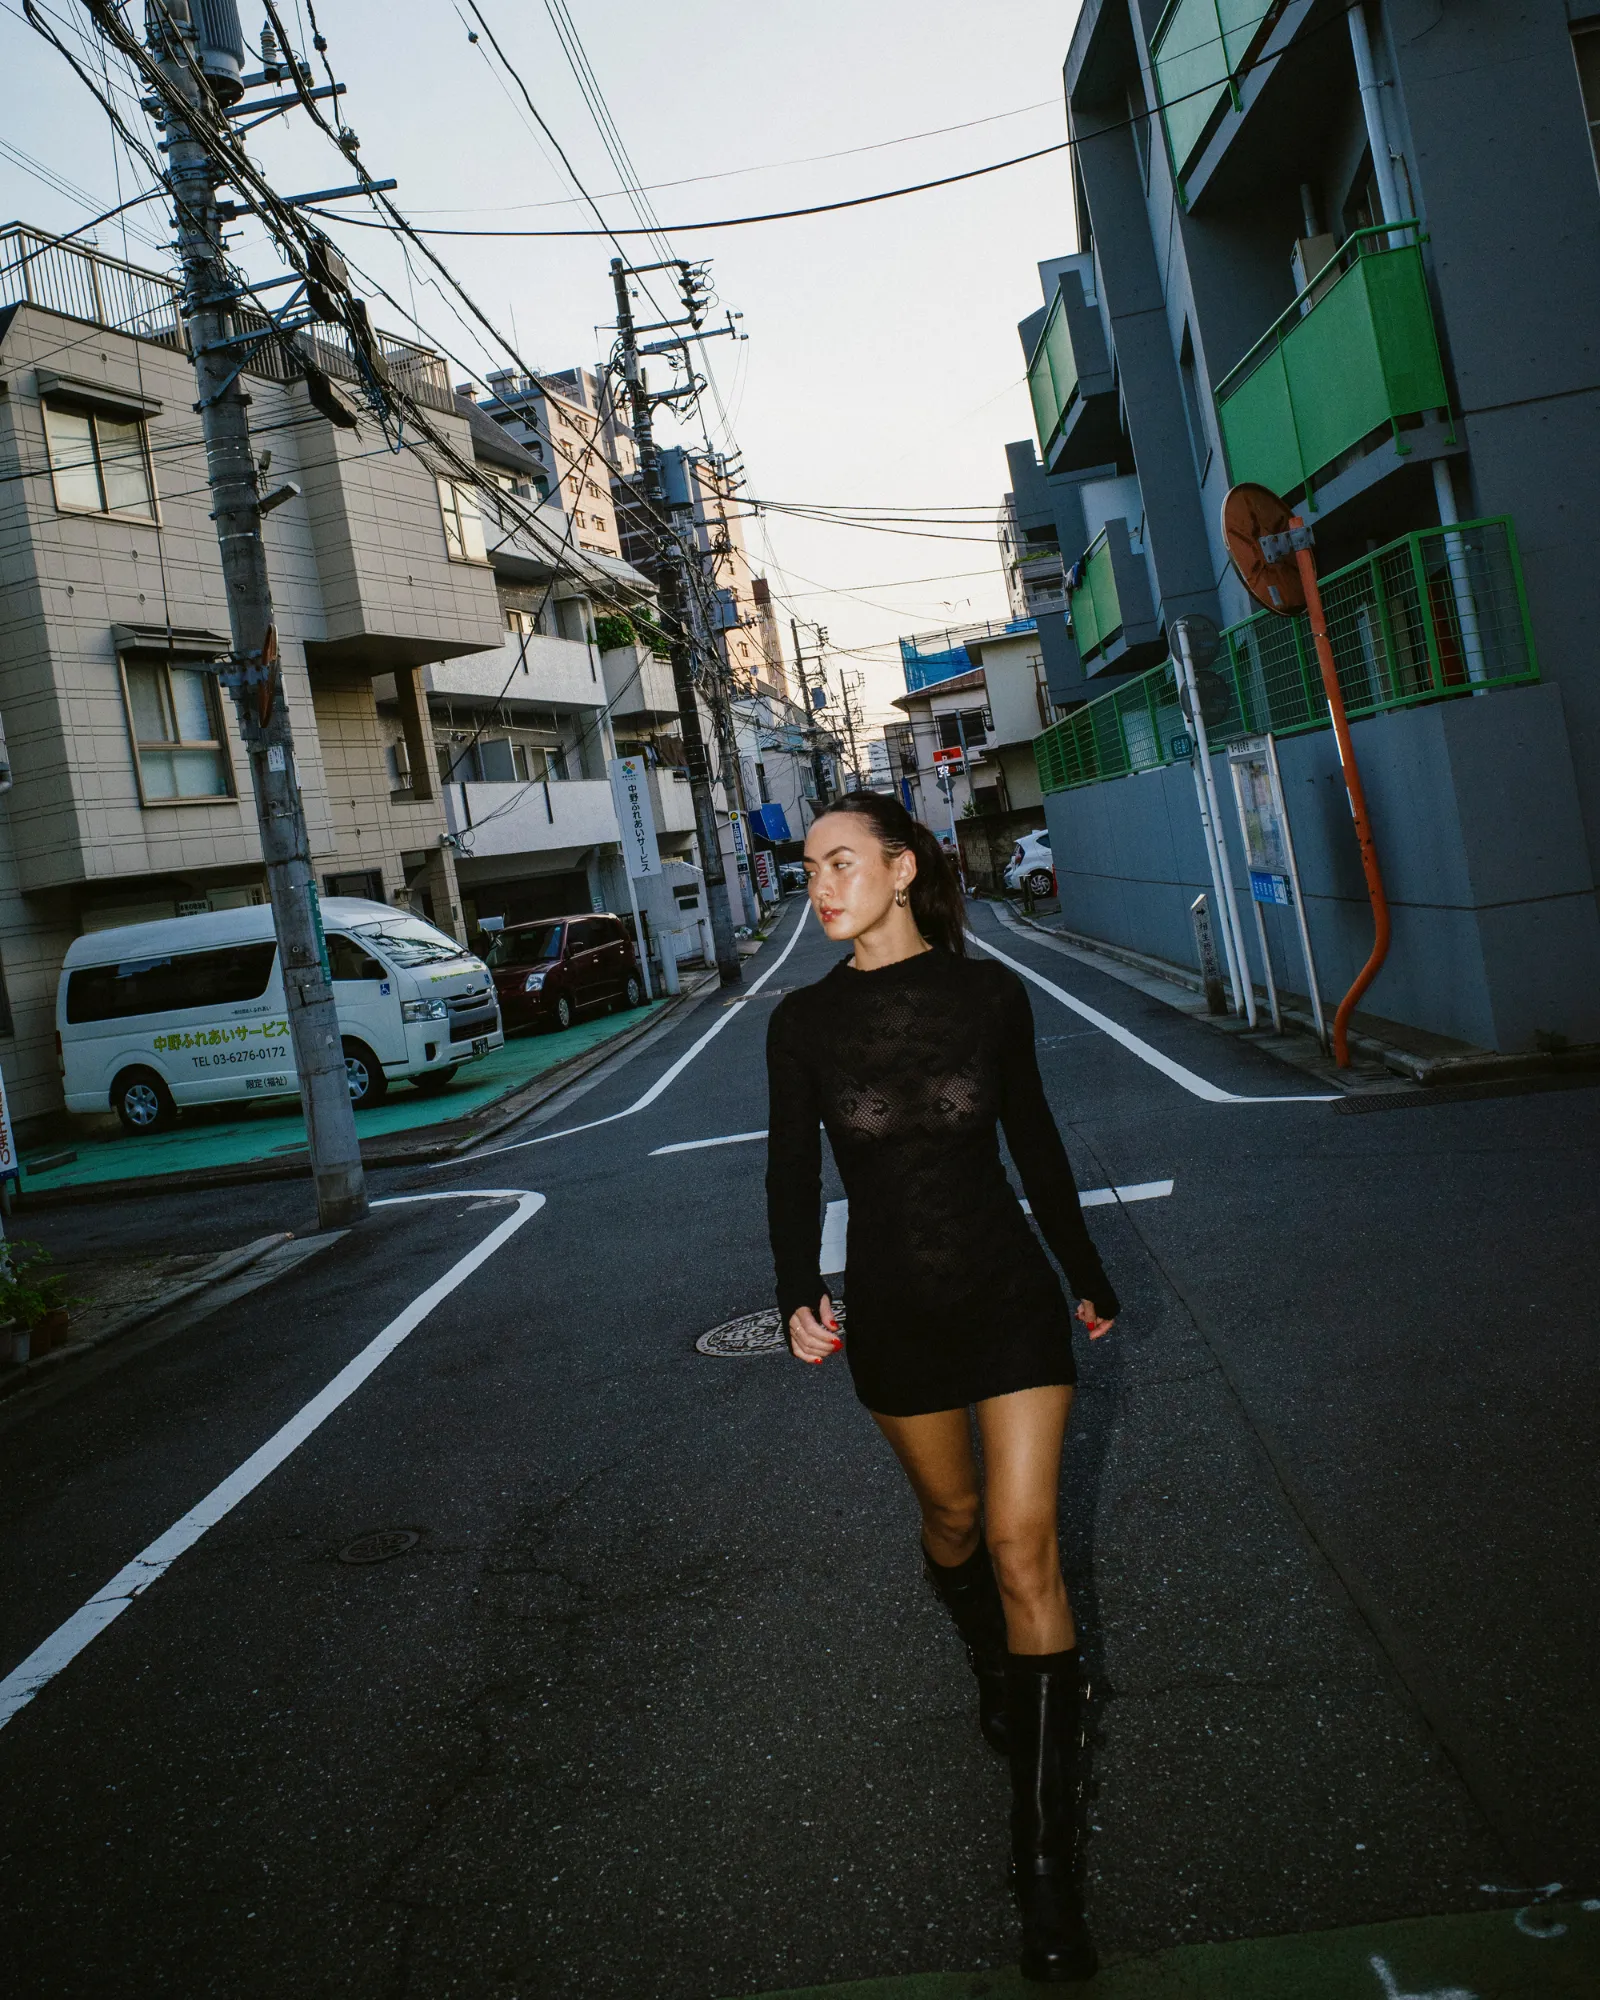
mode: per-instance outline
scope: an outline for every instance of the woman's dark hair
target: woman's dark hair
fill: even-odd
[[[966,921],[962,891],[952,866],[934,833],[911,815],[897,798],[883,793],[860,791],[845,794],[828,805],[825,812],[863,818],[889,857],[910,850],[916,862],[916,874],[909,891],[910,911],[921,935],[932,945],[963,957]]]

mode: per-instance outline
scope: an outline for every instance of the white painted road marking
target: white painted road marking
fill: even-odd
[[[1240,1095],[1223,1090],[1154,1048],[1110,1017],[1094,1009],[1026,965],[1004,953],[971,932],[972,942],[1083,1018],[1196,1097],[1209,1103],[1243,1105],[1310,1102],[1321,1103],[1336,1102],[1342,1093],[1263,1095]]]
[[[847,1200],[835,1200],[827,1204],[818,1267],[824,1275],[837,1275],[845,1271],[848,1204]],[[1080,1205],[1084,1208],[1120,1204],[1169,1197],[1174,1191],[1174,1180],[1166,1180],[1080,1191]],[[1021,1204],[1025,1213],[1032,1214],[1031,1206],[1025,1199]]]
[[[500,1155],[587,1132],[635,1115],[652,1105],[702,1051],[739,1013],[747,1003],[782,966],[794,948],[804,927],[809,908],[809,903],[802,910],[790,939],[774,963],[753,982],[745,997],[728,1004],[716,1022],[633,1103],[618,1112],[570,1128],[475,1152],[449,1165],[472,1166]]]
[[[691,1151],[748,1143],[766,1139],[768,1131],[764,1128],[757,1131],[745,1132],[665,1145],[652,1150],[648,1157],[657,1157]]]
[[[376,1207],[420,1201],[461,1200],[475,1196],[516,1202],[516,1210],[397,1315],[328,1384],[225,1480],[118,1572],[0,1683],[0,1728],[4,1727],[36,1694],[171,1567],[174,1562],[274,1472],[311,1435],[358,1389],[431,1312],[492,1256],[545,1204],[544,1195],[522,1190],[474,1189],[391,1197],[371,1204]]]

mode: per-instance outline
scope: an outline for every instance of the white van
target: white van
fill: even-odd
[[[180,1105],[294,1095],[298,1080],[269,905],[108,928],[78,938],[67,952],[57,998],[57,1037],[68,1110],[80,1113],[114,1109],[130,1133],[152,1133],[170,1126]],[[493,981],[483,962],[423,919],[376,901],[335,897],[322,900],[321,911],[352,1097],[358,1107],[382,1101],[390,1081],[408,1080],[424,1091],[443,1087],[462,1064],[503,1045],[504,1036]]]

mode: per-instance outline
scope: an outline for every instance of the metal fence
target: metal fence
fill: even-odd
[[[1341,692],[1350,718],[1537,680],[1537,665],[1515,537],[1509,518],[1493,518],[1414,532],[1322,579],[1321,589]],[[1208,736],[1215,745],[1269,731],[1281,736],[1329,726],[1330,720],[1308,619],[1263,612],[1228,629],[1218,659],[1200,678]],[[1188,734],[1171,660],[1085,705],[1034,740],[1042,788],[1050,793],[1176,762],[1172,741]]]
[[[188,351],[182,321],[178,281],[18,224],[0,230],[0,307],[25,302],[57,314],[184,352]],[[381,354],[397,386],[423,404],[447,413],[455,409],[452,387],[445,362],[432,351],[381,331],[377,336]],[[334,379],[357,384],[362,378],[352,345],[341,328],[319,326],[302,334],[311,358]],[[248,373],[282,383],[298,378],[299,371],[276,339],[255,348],[243,365]],[[244,308],[234,315],[239,332],[266,327],[262,314]]]
[[[28,302],[62,316],[114,330],[183,351],[185,344],[180,317],[178,284],[160,274],[148,272],[81,245],[62,241],[19,224],[0,230],[0,306]]]

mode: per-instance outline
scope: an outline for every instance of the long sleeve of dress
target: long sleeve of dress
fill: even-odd
[[[1001,1123],[1035,1220],[1078,1298],[1090,1300],[1102,1318],[1115,1317],[1121,1306],[1085,1224],[1072,1169],[1044,1092],[1036,1058],[1033,1017],[1026,992],[1019,979],[1009,979],[1001,1048]]]
[[[783,1326],[802,1305],[815,1311],[827,1286],[819,1269],[822,1232],[820,1106],[814,1078],[795,1045],[792,1023],[781,1002],[770,1022],[767,1043],[769,1098],[768,1162],[766,1180],[769,1229],[775,1264],[777,1296]]]

